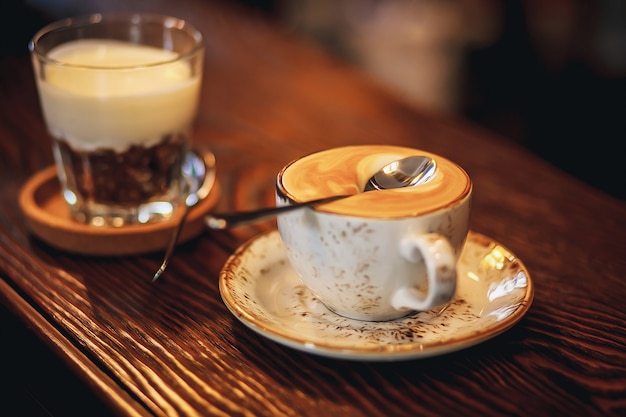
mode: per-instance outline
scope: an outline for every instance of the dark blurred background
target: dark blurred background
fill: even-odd
[[[578,178],[620,199],[626,199],[626,153],[622,150],[626,135],[626,0],[521,0],[517,1],[495,0],[231,0],[266,14],[297,35],[309,38],[340,58],[356,65],[411,104],[424,110],[468,118],[520,144]],[[83,12],[80,0],[5,0],[0,7],[3,16],[12,15],[20,30],[16,33],[13,25],[1,25],[2,39],[13,38],[10,42],[2,42],[3,52],[26,53],[26,42],[44,21]]]
[[[626,152],[622,150],[626,135],[626,0],[523,0],[517,1],[493,0],[241,0],[277,16],[291,29],[314,39],[335,54],[361,67],[379,81],[407,99],[411,104],[429,110],[466,117],[520,144],[578,178],[620,199],[626,199]]]

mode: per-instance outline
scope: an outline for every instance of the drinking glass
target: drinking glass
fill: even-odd
[[[42,113],[52,140],[52,148],[64,199],[73,218],[79,222],[97,226],[120,226],[169,220],[182,200],[185,188],[182,167],[186,154],[191,148],[193,124],[197,114],[202,78],[204,43],[202,34],[188,22],[175,17],[146,13],[108,13],[67,18],[49,24],[36,33],[29,44]]]

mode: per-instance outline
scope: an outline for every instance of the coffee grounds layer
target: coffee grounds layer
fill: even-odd
[[[134,145],[122,153],[109,149],[99,148],[94,151],[86,152],[73,150],[66,142],[59,140],[54,141],[65,167],[65,176],[68,181],[68,188],[77,192],[82,200],[101,204],[126,205],[136,205],[167,194],[180,177],[182,161],[188,147],[187,140],[181,135],[173,135],[153,146],[146,147]]]

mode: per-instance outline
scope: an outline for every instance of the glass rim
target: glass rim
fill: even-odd
[[[33,36],[27,45],[31,54],[39,60],[48,64],[73,68],[115,71],[142,68],[156,67],[189,59],[198,54],[205,46],[204,36],[196,27],[187,20],[169,15],[150,12],[102,12],[68,17],[54,21],[40,28]],[[189,34],[190,38],[194,40],[194,45],[188,52],[177,54],[174,58],[147,64],[113,66],[81,65],[68,63],[51,58],[39,48],[39,41],[48,34],[89,25],[120,21],[127,21],[131,24],[148,23],[160,23],[166,28],[179,30]],[[86,37],[82,39],[95,39]]]

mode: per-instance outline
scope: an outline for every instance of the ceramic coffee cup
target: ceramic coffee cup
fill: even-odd
[[[379,321],[396,319],[412,312],[433,309],[446,304],[454,297],[457,279],[456,266],[469,231],[472,190],[472,180],[464,169],[446,158],[418,149],[386,145],[361,145],[335,148],[314,153],[290,162],[278,173],[276,183],[276,204],[281,206],[339,194],[355,194],[347,198],[281,215],[278,219],[278,229],[290,263],[302,282],[329,309],[339,315],[361,320]],[[432,179],[418,186],[396,189],[362,192],[369,178],[388,163],[414,154],[432,158],[437,165]]]

